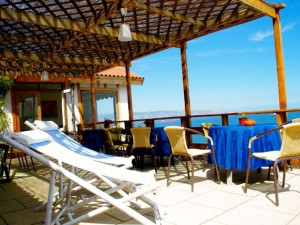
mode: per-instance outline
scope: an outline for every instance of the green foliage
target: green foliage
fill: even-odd
[[[5,97],[8,92],[12,87],[13,85],[13,81],[9,78],[4,76],[0,76],[0,100],[5,98]]]
[[[247,115],[246,114],[242,114],[240,118],[247,118]]]
[[[147,119],[144,121],[145,126],[148,127],[153,127],[153,120]]]
[[[1,76],[0,77],[0,133],[2,133],[9,127],[10,123],[5,111],[4,111],[5,97],[6,95],[12,87],[13,85],[13,81],[7,77]]]
[[[105,128],[109,128],[110,126],[110,124],[114,123],[112,122],[114,121],[108,118],[105,118],[104,121],[104,126]]]

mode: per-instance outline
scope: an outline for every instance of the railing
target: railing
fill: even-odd
[[[139,123],[141,124],[146,120],[152,122],[153,126],[155,126],[155,122],[164,120],[168,121],[169,120],[180,120],[179,125],[198,130],[202,131],[201,126],[193,126],[191,120],[194,118],[202,118],[219,117],[222,125],[230,125],[230,119],[234,117],[238,117],[244,114],[248,116],[255,115],[271,114],[276,116],[275,121],[279,124],[285,123],[289,120],[294,119],[289,117],[287,113],[300,112],[300,108],[292,108],[294,109],[274,110],[252,111],[231,112],[225,113],[199,114],[197,115],[191,115],[190,117],[184,116],[158,117],[160,118],[145,118],[135,119],[131,121],[115,121],[115,126],[119,126],[123,127],[127,130],[134,126],[135,123]],[[83,125],[78,125],[79,136],[82,130],[87,128],[90,129],[102,128],[105,124],[102,122],[95,123],[91,123]],[[300,118],[300,113],[299,116]]]
[[[240,116],[244,114],[248,116],[250,115],[267,114],[272,114],[276,115],[276,120],[278,124],[281,124],[288,121],[289,119],[286,113],[293,112],[299,112],[300,114],[300,108],[294,108],[290,109],[269,110],[255,111],[244,111],[238,112],[216,113],[201,114],[193,115],[189,116],[191,117],[183,116],[172,116],[168,117],[150,118],[143,118],[135,119],[131,121],[116,121],[113,123],[117,126],[120,126],[121,124],[125,124],[125,127],[129,126],[129,128],[134,126],[133,124],[136,122],[144,122],[145,120],[150,121],[155,125],[155,121],[168,120],[175,120],[180,119],[180,125],[187,127],[194,128],[189,124],[191,124],[190,119],[195,118],[203,118],[216,117],[220,117],[222,122],[222,125],[230,125],[229,120],[230,117],[236,116]],[[80,126],[85,129],[88,128],[99,128],[104,126],[104,122],[95,122],[97,123],[81,124]]]

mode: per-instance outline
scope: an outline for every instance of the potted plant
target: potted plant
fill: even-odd
[[[247,116],[244,114],[243,113],[239,119],[239,124],[242,125],[246,125],[244,124],[247,119]]]
[[[105,118],[104,121],[104,128],[110,128],[110,124],[114,122],[110,119],[109,118]]]
[[[13,81],[7,77],[3,76],[0,76],[0,133],[4,133],[7,128],[9,127],[10,123],[9,119],[4,109],[5,101],[5,97],[13,85]]]
[[[153,127],[153,120],[147,119],[144,121],[145,126],[148,127]]]

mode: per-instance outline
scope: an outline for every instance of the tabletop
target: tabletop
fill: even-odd
[[[277,124],[259,124],[252,126],[243,126],[239,125],[227,126],[214,126],[210,128],[209,133],[214,142],[216,156],[219,167],[228,169],[245,170],[247,167],[248,147],[248,143],[250,138],[263,132],[277,127]],[[253,146],[252,150],[256,152],[263,152],[273,150],[280,150],[281,145],[281,141],[279,131],[277,130],[266,135],[253,142]],[[251,161],[250,169],[257,169],[271,164],[271,162],[266,160],[256,159]],[[209,160],[212,162],[212,159]]]

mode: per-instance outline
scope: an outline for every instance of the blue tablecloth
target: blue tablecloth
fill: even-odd
[[[82,144],[84,146],[90,149],[97,151],[102,151],[106,141],[106,135],[104,130],[102,129],[88,129],[83,131]]]
[[[155,147],[155,152],[157,156],[169,156],[171,153],[171,149],[169,141],[163,127],[156,127],[151,130],[150,141]],[[106,139],[106,135],[103,129],[94,129],[92,130],[84,130],[83,132],[82,145],[88,148],[98,151],[102,149],[105,144]]]
[[[247,166],[248,148],[248,143],[251,137],[252,137],[270,129],[277,127],[277,124],[260,124],[253,126],[214,126],[210,128],[209,132],[209,136],[211,136],[214,142],[217,161],[220,168],[232,169],[241,170],[245,170]],[[279,131],[275,131],[268,134],[264,136],[253,142],[253,152],[262,152],[272,150],[280,150],[281,142]],[[266,166],[270,165],[270,161],[259,159],[252,159],[250,169],[257,169]],[[213,162],[211,158],[209,158],[209,162]]]
[[[151,143],[154,144],[155,148],[155,152],[157,156],[169,156],[171,153],[171,147],[167,136],[164,130],[164,127],[156,127],[152,129],[151,134]]]

